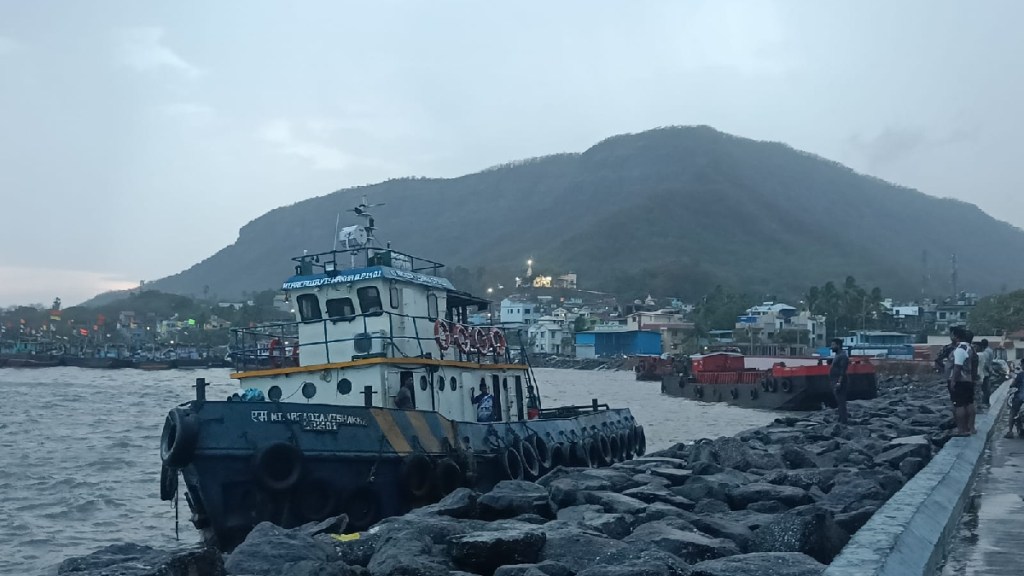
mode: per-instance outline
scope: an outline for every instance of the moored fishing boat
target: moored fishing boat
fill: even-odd
[[[560,464],[588,466],[609,465],[646,451],[646,435],[627,409],[613,409],[594,400],[585,406],[545,407],[523,349],[513,354],[503,329],[467,324],[472,311],[486,309],[490,302],[458,290],[438,272],[443,265],[379,245],[374,238],[375,225],[365,202],[354,210],[367,224],[349,227],[339,233],[342,249],[296,257],[295,273],[282,287],[294,304],[296,321],[236,330],[232,352],[242,392],[224,400],[208,400],[203,379],[196,380],[196,399],[169,411],[162,434],[161,498],[173,499],[180,473],[194,524],[225,551],[234,548],[257,523],[267,520],[288,528],[345,511],[351,530],[364,529],[376,521],[434,501],[462,485],[484,489],[503,479],[534,478]]]
[[[662,377],[662,392],[668,395],[685,397],[700,401],[720,401],[740,406],[776,410],[817,410],[824,406],[835,407],[835,400],[829,378],[830,359],[787,359],[778,359],[767,369],[747,368],[743,354],[728,352],[716,352],[709,354],[691,356],[688,362],[678,363],[683,369]],[[871,399],[877,396],[877,381],[875,367],[864,358],[853,358],[847,370],[848,387],[847,400]]]

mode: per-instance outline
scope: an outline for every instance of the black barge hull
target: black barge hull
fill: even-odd
[[[725,383],[707,384],[691,380],[682,375],[669,375],[662,379],[662,393],[673,396],[708,402],[723,402],[742,407],[784,411],[809,411],[835,407],[836,402],[828,376],[795,376],[781,380],[764,380],[754,383]],[[877,396],[877,382],[874,374],[850,374],[847,395],[847,400],[871,399]]]
[[[218,547],[228,552],[240,543],[255,525],[265,520],[289,528],[344,512],[349,516],[349,530],[363,530],[379,520],[434,502],[461,485],[485,490],[503,479],[535,478],[557,465],[606,466],[646,452],[646,437],[627,409],[576,407],[542,412],[540,419],[489,423],[452,422],[435,412],[311,404],[197,400],[172,410],[166,419],[161,446],[163,462],[160,497],[171,500],[176,492],[178,472],[183,480],[194,524]]]

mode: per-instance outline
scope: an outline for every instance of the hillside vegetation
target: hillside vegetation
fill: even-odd
[[[387,205],[376,210],[380,239],[393,242],[394,247],[463,268],[455,273],[470,290],[497,283],[510,284],[532,256],[537,273],[579,272],[582,287],[629,296],[649,293],[695,299],[720,285],[752,294],[801,295],[809,286],[853,276],[867,286],[882,286],[887,294],[906,297],[920,296],[925,275],[931,276],[927,294],[941,296],[949,293],[949,256],[959,254],[961,289],[985,293],[1024,285],[1024,270],[1007,265],[1007,255],[1024,253],[1024,232],[964,202],[934,197],[857,173],[837,163],[779,144],[735,137],[707,127],[675,127],[612,137],[579,154],[563,154],[511,163],[453,179],[400,179],[336,192],[272,210],[243,227],[236,242],[185,271],[152,283],[154,289],[183,294],[200,294],[207,285],[211,294],[223,298],[275,287],[292,272],[291,256],[331,248],[336,214],[341,212],[343,225],[357,223],[353,214],[342,212],[358,203],[361,194]],[[924,251],[930,267],[922,266]]]

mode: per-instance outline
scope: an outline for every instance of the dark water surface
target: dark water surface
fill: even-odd
[[[212,399],[223,399],[238,388],[226,369],[146,372],[135,370],[94,370],[64,367],[39,369],[0,369],[0,493],[0,574],[52,574],[63,558],[86,554],[111,543],[125,541],[165,548],[197,542],[199,537],[188,521],[188,510],[183,498],[180,505],[180,542],[175,541],[175,512],[172,504],[159,501],[159,439],[164,417],[171,407],[194,397],[194,378],[205,377],[212,385],[207,394]],[[589,404],[593,397],[614,407],[629,407],[645,428],[650,451],[679,442],[731,434],[770,422],[778,414],[662,396],[658,382],[636,382],[631,372],[538,369],[537,374],[546,408],[561,404]]]

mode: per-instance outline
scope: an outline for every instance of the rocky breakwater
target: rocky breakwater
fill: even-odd
[[[62,564],[60,574],[178,575],[277,574],[289,576],[364,575],[602,576],[635,575],[750,576],[757,575],[799,576],[820,574],[856,530],[939,450],[949,437],[950,423],[942,384],[890,387],[876,400],[851,403],[851,424],[837,424],[832,410],[788,417],[732,437],[699,440],[602,469],[557,468],[534,482],[504,481],[483,495],[461,487],[435,504],[381,522],[362,534],[342,536],[345,517],[288,531],[264,522],[233,553],[223,556],[197,550],[162,555],[154,550],[109,548]]]

